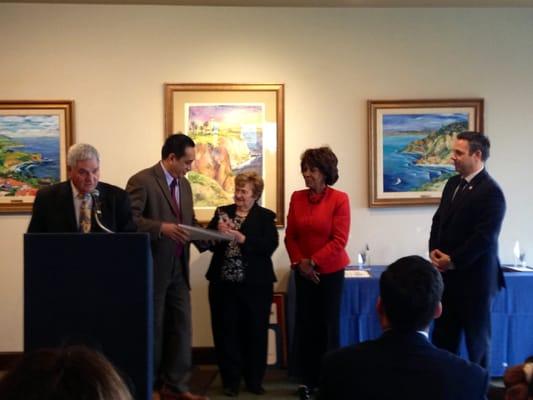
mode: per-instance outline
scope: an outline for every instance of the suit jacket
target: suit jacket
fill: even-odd
[[[267,209],[255,204],[250,210],[246,218],[241,225],[240,232],[246,236],[246,241],[240,246],[243,259],[247,264],[245,275],[245,282],[253,284],[267,284],[276,281],[273,265],[271,257],[278,245],[279,240],[278,236],[278,232],[275,225],[275,213]],[[221,268],[224,262],[225,252],[228,246],[228,242],[218,242],[213,248],[214,253],[207,272],[206,277],[209,281],[214,282],[220,281]],[[232,220],[235,216],[236,210],[236,205],[232,204],[218,208],[208,226],[211,229],[216,229],[218,222],[218,210],[225,212]]]
[[[484,168],[473,179],[464,190],[453,198],[461,179],[459,175],[450,178],[444,188],[440,205],[433,218],[429,244],[430,251],[437,248],[450,255],[455,269],[447,271],[443,276],[447,290],[456,290],[468,292],[474,297],[492,295],[505,284],[498,256],[498,238],[505,212],[505,199],[502,191],[496,182],[491,178]]]
[[[422,334],[415,332],[403,333],[389,330],[376,340],[365,342],[328,353],[323,360],[318,399],[323,400],[359,399],[364,400],[396,400],[400,399],[419,400],[484,400],[488,384],[488,373],[477,365],[462,359],[444,350],[436,348]]]
[[[28,233],[46,233],[79,232],[74,205],[73,194],[70,181],[65,181],[39,190],[34,201],[32,216],[28,229]],[[134,232],[136,227],[133,221],[129,197],[124,190],[109,184],[99,182],[96,188],[99,192],[99,198],[101,213],[101,222],[109,229],[115,232]],[[101,228],[96,223],[93,210],[92,215],[91,232],[102,232]]]
[[[165,277],[170,278],[171,262],[176,250],[176,243],[168,237],[161,235],[160,231],[162,222],[169,222],[174,223],[178,222],[178,217],[175,213],[173,206],[170,190],[166,180],[164,172],[159,162],[153,166],[139,172],[130,178],[127,184],[126,189],[130,196],[134,220],[137,225],[139,231],[150,233],[152,254],[154,263],[155,280]],[[192,190],[188,180],[184,178],[179,180],[179,187],[180,193],[179,200],[180,212],[179,219],[180,223],[188,225],[196,225],[193,208]],[[189,283],[189,244],[186,244],[181,255],[185,278]]]

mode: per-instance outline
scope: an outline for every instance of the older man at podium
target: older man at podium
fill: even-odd
[[[134,232],[136,227],[133,221],[129,197],[123,189],[103,182],[99,182],[100,168],[100,158],[97,150],[92,145],[79,143],[70,147],[67,157],[67,169],[69,180],[42,188],[38,191],[33,206],[32,217],[28,229],[28,233],[97,232]]]

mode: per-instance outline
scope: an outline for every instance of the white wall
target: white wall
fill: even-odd
[[[533,79],[530,74],[533,63],[533,9],[344,9],[226,8],[151,6],[0,4],[0,99],[74,99],[76,140],[94,144],[102,153],[102,180],[123,186],[131,174],[156,162],[163,140],[163,82],[286,83],[285,202],[287,208],[290,192],[303,186],[299,171],[299,156],[305,148],[329,143],[339,157],[341,177],[336,187],[349,193],[352,207],[352,230],[348,248],[352,255],[366,243],[372,247],[374,263],[386,263],[410,253],[425,254],[430,223],[435,207],[367,209],[367,172],[366,99],[386,99],[483,97],[485,101],[485,129],[494,146],[489,168],[507,194],[508,210],[501,237],[502,261],[512,261],[511,244],[519,238],[531,260],[533,249],[530,223],[532,216],[529,156],[533,145]],[[22,351],[22,237],[30,215],[0,215],[0,351]],[[209,257],[194,255],[192,265],[195,346],[211,346],[205,273]],[[286,287],[288,258],[282,244],[274,256],[281,289]]]

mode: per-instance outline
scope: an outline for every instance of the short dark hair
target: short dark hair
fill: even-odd
[[[338,170],[338,160],[336,156],[329,147],[323,146],[325,147],[314,148],[305,150],[301,157],[301,171],[306,166],[313,168],[318,168],[321,173],[325,176],[325,183],[328,185],[333,185],[339,179]]]
[[[457,135],[457,140],[463,140],[468,141],[469,145],[469,154],[471,155],[478,150],[481,152],[481,157],[482,161],[486,161],[490,155],[490,142],[489,138],[480,132],[470,131],[463,131]]]
[[[194,141],[188,136],[180,132],[170,136],[166,139],[161,152],[162,159],[166,159],[172,152],[178,159],[184,156],[187,147],[195,147]]]
[[[384,312],[390,322],[392,328],[405,331],[420,330],[426,329],[434,318],[435,311],[441,298],[443,290],[443,282],[440,274],[432,264],[423,258],[415,255],[401,258],[390,265],[380,277],[380,296]]]
[[[59,348],[42,349],[28,353],[0,380],[0,398],[7,400],[39,400],[43,399],[56,400],[78,399],[91,400],[132,400],[131,394],[123,380],[111,364],[102,354],[83,346],[68,346]]]

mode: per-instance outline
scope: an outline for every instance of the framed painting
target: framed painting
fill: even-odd
[[[44,186],[50,185],[66,179],[66,155],[69,147],[73,141],[73,101],[0,101],[0,212],[6,213],[13,212],[31,212],[33,202],[38,189]]]
[[[369,183],[369,207],[383,207],[405,205],[419,205],[438,204],[446,181],[456,173],[451,158],[451,146],[456,135],[463,131],[483,131],[483,99],[439,99],[437,100],[412,100],[368,101]]]
[[[284,84],[165,84],[165,137],[177,132],[181,132],[190,136],[196,143],[196,159],[187,177],[192,186],[196,218],[203,223],[208,222],[212,217],[217,206],[233,203],[234,184],[235,176],[242,172],[253,170],[262,175],[265,185],[260,201],[261,205],[274,211],[277,217],[276,224],[281,228],[284,223]]]

